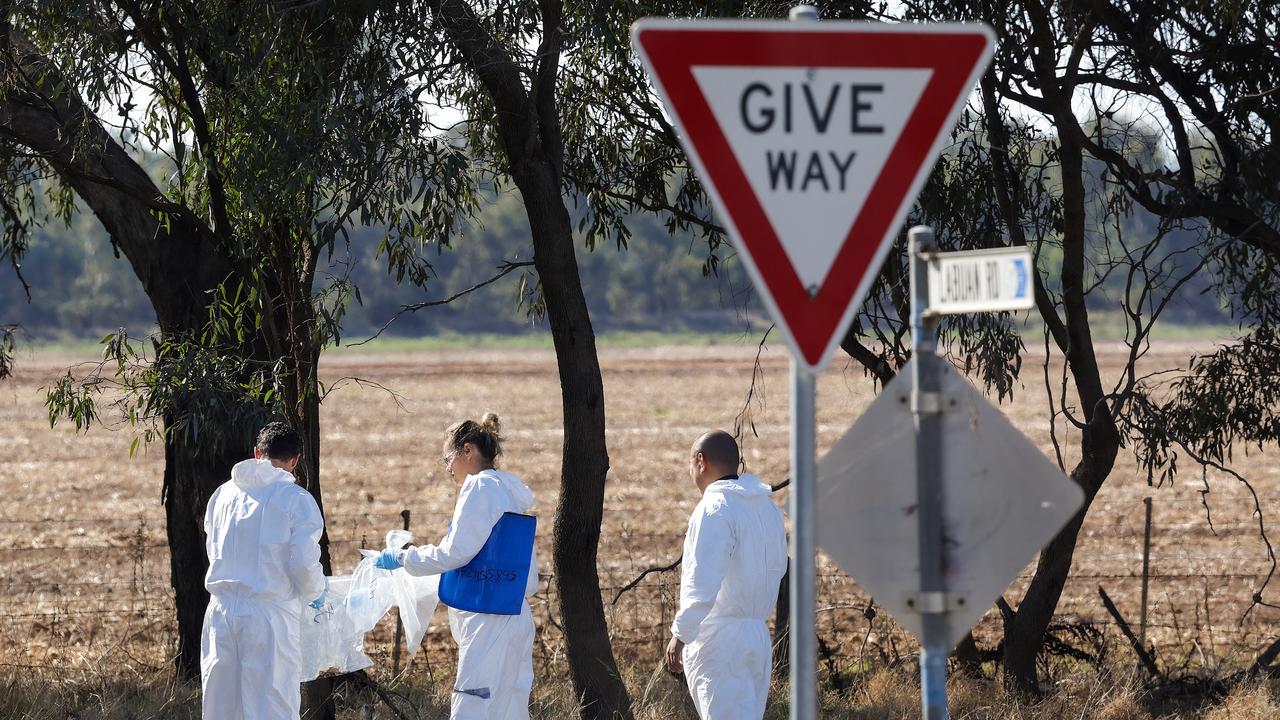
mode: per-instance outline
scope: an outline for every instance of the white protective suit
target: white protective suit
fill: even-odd
[[[682,657],[686,680],[702,720],[748,720],[764,716],[771,675],[771,641],[766,622],[773,611],[781,580],[787,568],[787,543],[783,516],[770,498],[771,489],[752,475],[721,479],[708,486],[691,516],[684,545],[679,609],[671,628],[674,636],[685,643]]]
[[[458,671],[452,696],[450,716],[452,720],[527,720],[529,700],[533,680],[532,653],[534,626],[527,600],[518,616],[477,613],[449,608],[451,632],[459,650]],[[494,526],[505,512],[528,513],[533,505],[533,492],[512,473],[489,469],[466,478],[462,484],[449,531],[438,545],[426,545],[407,549],[398,554],[406,572],[412,575],[438,574],[464,566],[471,561],[487,541]],[[533,595],[538,587],[536,548],[531,554],[525,597]]]
[[[314,498],[295,482],[292,475],[264,460],[248,460],[235,464],[230,480],[218,488],[211,497],[205,516],[206,548],[210,564],[205,584],[212,597],[205,616],[201,643],[202,709],[205,720],[279,720],[299,717],[301,672],[300,609],[325,592],[325,580],[319,558],[323,519]]]

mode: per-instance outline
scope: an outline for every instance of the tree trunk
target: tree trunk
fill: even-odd
[[[1084,491],[1084,504],[1071,520],[1040,553],[1034,575],[1016,611],[1005,625],[1003,666],[1006,685],[1018,691],[1029,694],[1037,693],[1039,684],[1035,664],[1048,626],[1051,621],[1070,571],[1079,532],[1091,504],[1110,472],[1120,447],[1120,437],[1110,416],[1105,410],[1099,410],[1086,428],[1082,440],[1084,456],[1071,475]]]
[[[8,41],[3,53],[7,82],[0,99],[0,126],[15,140],[41,156],[78,195],[108,231],[115,246],[128,258],[155,311],[162,339],[178,339],[199,333],[208,317],[206,304],[219,284],[233,269],[218,249],[216,239],[194,214],[173,206],[162,224],[156,209],[166,201],[147,174],[106,131],[96,117],[70,89],[26,37],[7,28],[0,41]],[[222,455],[183,445],[179,437],[166,438],[163,491],[178,628],[178,646],[174,666],[180,678],[189,679],[199,677],[199,639],[208,596],[202,584],[208,563],[204,551],[203,512],[211,491],[228,478],[232,463],[249,455],[250,443],[234,444]]]
[[[556,172],[544,159],[528,159],[515,180],[522,194],[533,236],[535,266],[539,274],[554,342],[561,385],[564,432],[560,495],[554,527],[554,564],[567,652],[574,689],[583,704],[584,718],[631,718],[630,701],[612,653],[597,573],[597,551],[603,512],[604,490],[609,465],[605,436],[604,392],[593,330],[580,282],[569,216],[561,197]]]
[[[290,398],[290,423],[300,435],[302,442],[302,457],[295,472],[298,482],[309,491],[324,515],[320,479],[320,399],[317,385],[312,381],[318,371],[319,348],[295,349],[302,353],[301,366],[293,369],[296,374],[291,387],[299,388],[302,396]],[[302,717],[306,720],[335,720],[338,711],[333,696],[335,688],[334,678],[326,677],[302,683]],[[320,541],[322,566],[326,576],[333,575],[326,522]]]
[[[951,657],[956,663],[958,671],[968,677],[975,678],[983,678],[981,652],[972,633],[968,631],[952,652]]]
[[[1072,469],[1071,478],[1082,488],[1085,498],[1082,508],[1041,552],[1033,578],[1012,619],[1005,626],[1004,682],[1018,690],[1032,694],[1039,689],[1035,661],[1070,571],[1078,533],[1092,501],[1112,470],[1121,443],[1101,377],[1091,333],[1086,300],[1090,279],[1086,256],[1088,225],[1084,156],[1079,137],[1069,132],[1058,133],[1058,157],[1060,165],[1062,215],[1061,300],[1065,324],[1060,320],[1054,307],[1037,293],[1037,305],[1071,372],[1085,426],[1081,434],[1081,461]],[[1061,87],[1051,84],[1043,89],[1045,100],[1058,128],[1069,128],[1076,122],[1072,102],[1071,85]],[[1050,34],[1044,15],[1032,12],[1033,36],[1042,40]],[[1034,61],[1043,78],[1055,77],[1054,61],[1036,54]],[[1012,226],[1018,222],[1016,215],[1006,220]],[[996,110],[988,98],[988,112]],[[984,85],[984,94],[993,92]]]
[[[200,643],[203,620],[209,596],[204,586],[204,577],[208,569],[203,522],[205,508],[214,490],[229,478],[231,467],[246,456],[243,451],[232,450],[220,456],[193,452],[177,439],[166,441],[163,502],[165,507],[168,541],[171,557],[171,583],[175,592],[175,605],[178,623],[178,644],[174,668],[181,679],[196,680],[200,677]]]
[[[791,647],[789,635],[790,627],[790,594],[789,590],[790,578],[790,561],[780,582],[775,609],[775,627],[773,635],[773,675],[776,681],[784,681],[789,677],[790,667],[790,655]]]
[[[290,375],[284,393],[285,420],[301,437],[302,454],[294,472],[297,483],[309,491],[323,515],[324,509],[320,477],[321,434],[320,429],[320,390],[318,380],[320,349],[312,340],[315,316],[309,292],[301,289],[310,287],[315,272],[304,270],[305,281],[287,286],[283,283],[270,289],[273,297],[284,298],[276,315],[275,324],[267,332],[284,344],[271,348],[272,362],[279,356],[285,358]],[[320,540],[322,568],[327,576],[332,574],[327,523]]]
[[[555,522],[553,559],[571,679],[585,718],[631,718],[630,700],[613,656],[599,586],[597,554],[603,510],[604,487],[609,466],[605,437],[604,393],[592,326],[581,285],[569,215],[562,196],[561,173],[565,155],[556,96],[562,44],[562,8],[559,0],[546,0],[538,5],[543,37],[532,66],[522,66],[476,14],[475,5],[461,0],[430,0],[428,6],[493,103],[493,118],[510,175],[521,193],[532,233],[534,260],[553,337],[561,388],[564,432],[560,495]]]
[[[1007,686],[1030,694],[1038,691],[1036,660],[1071,567],[1077,537],[1089,506],[1111,471],[1121,443],[1102,381],[1092,340],[1086,298],[1092,279],[1086,263],[1086,237],[1089,232],[1084,157],[1072,104],[1075,88],[1072,82],[1059,83],[1057,60],[1040,51],[1052,36],[1045,7],[1035,7],[1029,14],[1035,48],[1029,55],[1040,81],[1046,112],[1056,121],[1061,184],[1061,234],[1060,297],[1062,316],[1036,273],[1035,294],[1038,311],[1070,370],[1085,426],[1081,435],[1082,458],[1070,474],[1086,496],[1083,507],[1041,552],[1033,578],[1017,609],[1005,619],[1003,668]],[[992,176],[997,202],[1013,244],[1030,245],[1023,231],[1024,211],[1017,171],[1009,156],[1009,133],[1003,122],[996,92],[997,74],[994,69],[983,76],[981,87],[987,128],[992,140]]]
[[[1006,683],[1020,692],[1031,694],[1038,692],[1038,675],[1035,664],[1048,626],[1053,616],[1071,566],[1076,540],[1086,512],[1083,508],[1041,552],[1031,584],[1011,620],[1005,627],[1003,665]]]

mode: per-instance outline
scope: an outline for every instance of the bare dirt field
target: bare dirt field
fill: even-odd
[[[155,446],[130,459],[131,428],[114,424],[79,434],[64,424],[50,430],[41,390],[77,358],[44,354],[21,357],[16,377],[0,384],[0,665],[11,667],[91,667],[107,662],[145,668],[162,668],[174,642],[161,490],[162,452]],[[495,411],[508,431],[502,466],[524,477],[538,496],[544,580],[535,608],[541,629],[535,659],[547,672],[563,667],[550,574],[550,534],[556,502],[561,431],[559,389],[552,353],[539,350],[332,353],[322,365],[326,383],[357,375],[396,392],[345,382],[323,403],[322,480],[336,574],[350,573],[362,545],[374,547],[408,508],[419,540],[433,540],[443,531],[455,498],[438,459],[443,430],[451,421]],[[1280,609],[1250,603],[1272,566],[1247,489],[1229,475],[1201,475],[1188,460],[1175,485],[1151,489],[1125,450],[1089,516],[1059,613],[1062,623],[1089,626],[1107,643],[1119,637],[1096,592],[1102,585],[1135,627],[1138,623],[1144,496],[1154,498],[1148,636],[1164,663],[1215,670],[1242,666],[1280,634]],[[655,573],[613,605],[614,591],[647,567],[667,563],[679,554],[685,521],[698,497],[686,474],[688,444],[708,427],[733,428],[752,384],[755,345],[603,350],[611,468],[600,549],[601,580],[617,651],[624,665],[642,673],[654,667],[678,596],[676,573]],[[825,670],[841,672],[911,653],[914,647],[884,613],[865,619],[866,596],[831,561],[820,561],[819,627],[830,657]],[[752,411],[756,433],[743,439],[747,469],[778,483],[788,473],[788,369],[784,344],[772,341],[764,353]],[[875,389],[857,366],[837,362],[818,382],[818,452],[830,447],[874,397]],[[1002,409],[1052,458],[1042,371],[1035,353],[1028,357],[1016,400]],[[1257,449],[1239,449],[1233,465],[1258,488],[1267,517],[1280,499],[1280,469]],[[450,643],[442,609],[414,669],[449,668]],[[1198,345],[1168,343],[1154,347],[1145,362],[1149,369],[1182,366]],[[366,644],[380,667],[390,668],[389,624]],[[999,614],[987,614],[977,632],[980,644],[993,645],[998,638]],[[1079,435],[1061,428],[1058,434],[1070,469]],[[1107,348],[1105,372],[1115,375],[1123,347]],[[1062,635],[1087,651],[1095,650],[1087,634]],[[1005,595],[1015,606],[1026,572]],[[1213,526],[1201,503],[1206,488]]]

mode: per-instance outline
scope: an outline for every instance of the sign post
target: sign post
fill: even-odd
[[[790,579],[790,611],[789,626],[791,702],[790,720],[810,720],[817,717],[816,667],[816,549],[814,519],[815,510],[815,374],[793,357],[791,365],[792,388],[791,401],[791,455],[792,481],[789,501],[792,524],[790,539],[791,568]]]
[[[914,387],[911,394],[911,410],[916,430],[916,481],[918,501],[920,588],[913,602],[920,615],[923,632],[920,664],[922,700],[922,717],[926,720],[946,720],[948,713],[946,699],[947,644],[950,595],[948,591],[944,561],[944,518],[941,486],[942,450],[941,425],[942,399],[936,367],[937,317],[928,313],[929,284],[926,258],[935,248],[933,230],[926,226],[915,226],[908,234],[911,263],[910,273]]]
[[[921,695],[924,720],[947,720],[946,665],[948,652],[981,617],[1037,549],[1050,539],[1083,505],[1083,492],[954,368],[936,354],[938,320],[957,305],[930,306],[931,280],[940,257],[967,264],[976,254],[936,252],[932,228],[921,226],[909,230],[912,360],[820,462],[817,489],[818,543],[905,628],[921,640]],[[983,302],[988,311],[1014,310],[1025,305],[1034,283],[1023,281],[1020,292],[988,286],[996,292],[959,293],[957,303]],[[983,250],[978,261],[993,278],[1003,260],[1031,261],[1017,250],[1003,254]]]
[[[990,59],[995,37],[989,27],[973,24],[887,24],[864,22],[818,22],[817,7],[801,4],[790,11],[790,21],[642,19],[632,26],[632,41],[676,129],[683,146],[747,272],[792,352],[791,547],[791,720],[811,720],[817,716],[816,588],[817,478],[815,455],[815,380],[842,339],[943,146],[968,95]]]
[[[790,720],[814,720],[817,716],[816,580],[816,548],[814,524],[814,496],[816,481],[816,374],[793,354],[791,365],[792,386],[791,397],[791,459],[792,485],[789,500],[792,528],[790,538],[792,569],[790,576],[789,635],[790,657],[789,670],[792,695],[789,711]],[[819,20],[818,8],[810,5],[800,5],[790,9],[789,20],[802,22]]]

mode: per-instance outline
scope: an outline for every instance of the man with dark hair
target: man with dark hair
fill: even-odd
[[[281,422],[271,422],[260,431],[255,444],[255,459],[267,458],[291,462],[288,471],[292,470],[301,454],[301,443],[298,434],[286,424]]]
[[[692,460],[696,465],[699,454],[708,466],[718,471],[728,471],[724,474],[735,474],[740,462],[740,457],[737,443],[733,436],[722,430],[706,432],[695,443],[692,450]]]
[[[763,717],[771,676],[771,642],[766,623],[773,610],[781,578],[787,566],[787,544],[782,514],[770,498],[771,488],[753,476],[737,474],[740,458],[736,440],[722,429],[703,434],[691,447],[690,476],[703,495],[690,517],[684,548],[679,607],[671,628],[673,636],[666,651],[666,663],[671,672],[684,672],[701,720],[749,720]]]
[[[319,559],[323,519],[314,498],[294,481],[292,473],[301,455],[299,435],[284,423],[274,422],[263,428],[257,438],[253,459],[235,464],[229,481],[218,488],[210,499],[204,521],[209,567],[205,584],[211,596],[204,621],[201,652],[202,713],[205,720],[298,718],[300,709],[301,656],[300,623],[305,601],[318,609],[323,603],[326,582]]]

